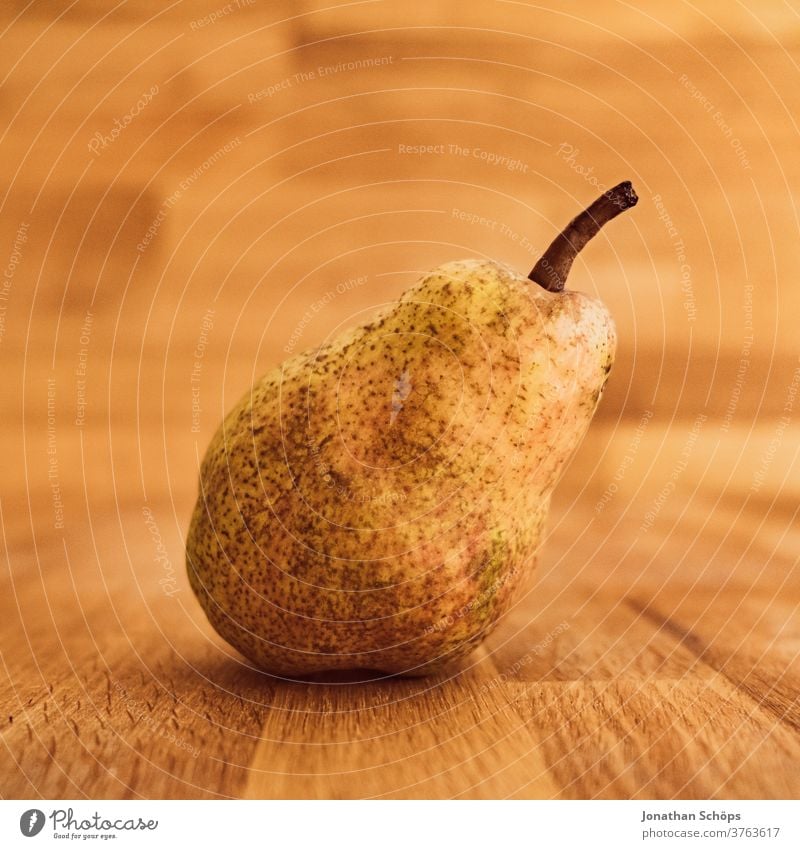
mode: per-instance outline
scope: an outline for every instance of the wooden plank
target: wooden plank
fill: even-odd
[[[252,762],[246,795],[251,798],[502,798],[521,795],[527,798],[555,798],[560,793],[540,755],[540,743],[513,707],[511,698],[505,688],[482,685],[477,681],[424,682],[386,682],[380,686],[293,685],[282,688],[277,701],[270,712]]]
[[[709,679],[687,676],[680,680],[619,680],[529,684],[525,696],[517,702],[541,735],[541,743],[550,770],[561,785],[564,798],[702,799],[707,798],[795,798],[800,790],[800,778],[791,764],[796,762],[800,748],[797,735],[768,721],[721,675]]]
[[[702,663],[715,670],[738,690],[743,701],[752,700],[767,721],[781,725],[796,735],[800,730],[800,658],[792,647],[784,648],[783,643],[787,639],[797,645],[798,631],[795,614],[797,606],[782,605],[785,619],[771,640],[759,631],[770,625],[769,618],[764,622],[766,612],[774,614],[774,610],[759,605],[762,616],[743,615],[742,603],[733,611],[726,605],[727,620],[721,626],[719,606],[709,614],[709,606],[692,626],[681,625],[682,616],[660,612],[658,604],[631,602],[631,606],[660,630],[678,641]],[[753,623],[748,630],[743,623]]]
[[[131,533],[129,554],[138,563],[136,577],[126,570],[124,548],[112,557],[113,537],[97,523],[93,534],[106,563],[115,562],[114,569],[93,563],[89,545],[70,545],[73,556],[45,547],[41,554],[48,571],[13,569],[12,577],[4,582],[5,606],[2,633],[4,682],[0,690],[0,729],[4,745],[0,750],[0,794],[4,797],[101,798],[238,796],[246,778],[246,768],[264,718],[270,683],[193,634],[195,628],[182,612],[181,596],[167,597],[159,583],[159,565],[153,563],[153,541],[138,514],[140,544]],[[164,536],[168,551],[172,544],[165,527]]]

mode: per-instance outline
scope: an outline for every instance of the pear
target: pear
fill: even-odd
[[[317,348],[292,357],[262,378],[227,416],[211,442],[201,466],[199,494],[187,539],[187,567],[191,585],[215,630],[257,666],[277,676],[303,678],[317,672],[348,669],[413,676],[444,671],[475,648],[496,625],[533,567],[553,489],[565,464],[586,431],[612,367],[616,338],[611,316],[598,300],[563,288],[574,256],[606,222],[638,200],[628,181],[603,194],[556,238],[527,279],[498,262],[470,259],[445,263],[427,274],[384,313]]]

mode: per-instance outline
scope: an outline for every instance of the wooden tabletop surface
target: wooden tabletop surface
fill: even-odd
[[[390,3],[65,2],[7,3],[0,12],[0,259],[1,549],[0,608],[0,796],[7,798],[797,798],[800,793],[800,426],[798,239],[800,20],[785,3],[602,3],[432,2],[415,11]],[[537,569],[490,640],[449,677],[360,682],[358,674],[287,683],[256,671],[213,633],[192,595],[183,568],[183,547],[203,451],[226,409],[291,346],[307,347],[403,291],[423,268],[461,256],[491,256],[526,270],[562,225],[604,187],[632,178],[642,200],[580,256],[571,284],[605,299],[617,321],[621,345],[608,394],[558,489]]]

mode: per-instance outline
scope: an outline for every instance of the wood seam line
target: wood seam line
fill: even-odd
[[[767,698],[775,689],[777,682],[776,680],[765,693],[760,693],[743,681],[738,680],[725,670],[725,663],[719,663],[705,642],[699,636],[689,629],[684,628],[659,612],[651,605],[644,604],[627,596],[625,603],[675,638],[679,644],[684,645],[701,662],[722,676],[737,690],[756,703],[758,708],[786,727],[795,734],[800,734],[800,719],[789,714],[789,707],[784,708]],[[790,705],[797,703],[797,696]]]

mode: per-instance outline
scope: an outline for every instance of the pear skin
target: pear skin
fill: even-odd
[[[365,669],[385,674],[421,675],[444,670],[474,649],[497,623],[534,567],[552,491],[564,466],[588,428],[613,364],[616,340],[612,318],[599,300],[559,288],[560,259],[580,241],[573,235],[547,260],[547,287],[493,261],[466,260],[447,263],[431,271],[382,314],[317,348],[294,356],[263,377],[226,417],[207,450],[200,472],[200,490],[187,539],[187,567],[191,585],[215,630],[262,670],[296,679],[328,670]]]

